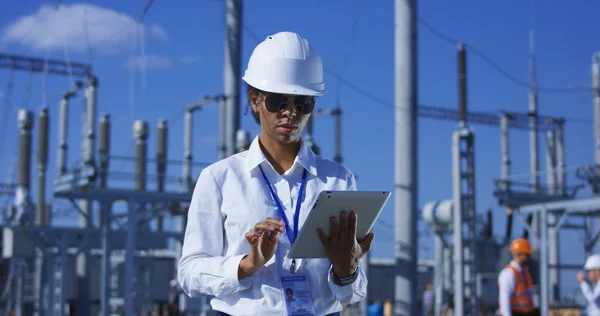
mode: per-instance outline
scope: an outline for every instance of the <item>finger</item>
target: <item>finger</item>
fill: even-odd
[[[374,238],[374,234],[373,232],[369,232],[360,242],[359,240],[359,244],[363,252],[368,252],[371,248],[372,243]]]
[[[269,217],[265,220],[264,224],[272,225],[281,232],[284,232],[285,230],[285,223],[281,220]]]
[[[332,241],[337,241],[339,238],[339,233],[338,226],[337,222],[336,217],[331,217],[330,220],[330,234],[329,239]]]
[[[348,215],[346,211],[342,211],[340,214],[340,236],[342,236],[345,238],[347,237],[348,233]]]
[[[259,243],[259,239],[261,235],[257,232],[249,232],[245,234],[245,237],[250,245],[252,246],[250,247],[256,247]]]
[[[360,243],[371,242],[372,242],[374,238],[374,234],[373,232],[369,232],[363,239],[357,241]]]
[[[282,220],[270,217],[267,217],[264,222],[270,224],[281,226],[285,224],[284,223]]]
[[[351,211],[349,221],[348,235],[347,235],[350,240],[352,240],[356,239],[357,221],[357,215],[355,211]]]
[[[329,245],[330,241],[330,240],[328,237],[321,228],[318,228],[317,231],[318,236],[322,244],[326,247]]]
[[[271,230],[267,231],[267,233],[265,237],[270,239],[272,241],[276,241],[278,238],[279,233],[274,227],[273,230]]]
[[[263,231],[269,231],[274,232],[278,230],[278,228],[272,225],[264,223],[256,223],[253,229],[254,232]]]

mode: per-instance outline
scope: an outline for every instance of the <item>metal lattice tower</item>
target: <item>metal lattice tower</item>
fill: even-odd
[[[452,138],[452,169],[453,177],[454,239],[455,275],[454,283],[455,287],[454,299],[456,315],[477,315],[476,278],[476,229],[475,182],[474,134],[471,128],[466,125],[467,117],[466,53],[463,43],[458,45],[458,84],[460,124],[454,131]],[[467,297],[469,308],[465,310],[463,304]]]
[[[454,245],[455,267],[455,310],[458,315],[476,315],[477,307],[477,302],[475,286],[476,274],[477,274],[475,262],[476,236],[475,180],[474,169],[474,135],[471,129],[465,126],[460,126],[454,131],[452,144],[453,160],[453,182],[454,224]],[[469,309],[462,308],[465,298],[469,299]]]

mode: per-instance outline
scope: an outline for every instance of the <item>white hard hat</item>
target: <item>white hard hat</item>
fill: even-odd
[[[263,42],[256,46],[248,62],[248,66],[242,79],[252,87],[268,92],[297,95],[321,96],[325,94],[322,60],[318,52],[310,45],[308,41],[297,34],[292,32],[280,32],[266,38]]]
[[[584,268],[586,270],[593,270],[600,269],[600,255],[598,254],[593,254],[595,255],[591,255],[586,261]]]

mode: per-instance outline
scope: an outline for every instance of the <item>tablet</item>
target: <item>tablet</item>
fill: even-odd
[[[349,212],[353,209],[357,215],[357,238],[360,240],[370,232],[374,224],[387,202],[391,194],[389,191],[322,191],[317,198],[310,212],[298,234],[297,238],[287,257],[292,259],[309,258],[327,258],[324,248],[317,233],[317,228],[322,228],[325,234],[329,236],[330,225],[329,218],[335,216],[339,220],[340,211],[345,210]]]

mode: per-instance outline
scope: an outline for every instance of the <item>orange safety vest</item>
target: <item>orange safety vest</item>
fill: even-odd
[[[516,280],[516,284],[513,292],[510,297],[511,311],[521,313],[529,313],[534,312],[535,309],[533,303],[533,281],[529,272],[527,269],[523,269],[522,273],[517,270],[516,268],[509,264],[506,267],[512,270]]]

